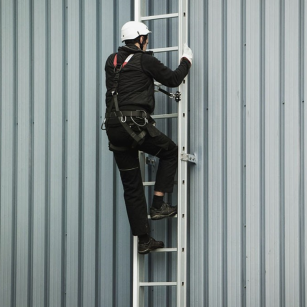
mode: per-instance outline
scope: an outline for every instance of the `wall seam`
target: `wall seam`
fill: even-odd
[[[45,183],[46,187],[45,192],[45,258],[45,307],[49,307],[50,301],[50,194],[51,182],[50,178],[51,168],[50,164],[51,134],[51,121],[50,117],[51,107],[51,50],[50,52],[51,44],[51,0],[46,0],[45,10],[46,18],[46,69],[46,112],[45,116],[46,122],[46,131],[47,133],[45,143],[45,153],[46,157],[45,172]]]
[[[2,71],[3,73],[2,66],[2,47],[3,49],[2,42],[2,28],[3,30],[2,23],[2,1],[0,1],[0,120],[1,118],[0,123],[0,169],[2,169],[2,135],[1,131],[3,131],[2,125],[3,127],[2,115],[3,117],[2,110]],[[2,188],[1,190],[2,182],[2,176],[0,176],[0,202],[2,198]],[[1,228],[0,229],[0,256],[2,255],[1,244],[2,239]],[[0,206],[0,220],[1,222],[2,212],[2,206]]]
[[[98,127],[100,126],[100,122],[102,117],[101,102],[102,101],[100,93],[101,93],[100,89],[102,84],[101,77],[101,67],[102,69],[101,56],[102,52],[101,47],[101,38],[102,36],[100,32],[101,26],[101,6],[100,1],[96,0],[96,61],[97,64],[96,75],[96,124],[98,132],[96,134],[96,224],[95,222],[96,232],[95,238],[96,242],[95,247],[96,251],[95,262],[96,269],[95,280],[95,305],[100,307],[101,303],[100,287],[101,285],[101,260],[101,227],[99,222],[100,220],[100,206],[101,194],[100,190],[101,180],[100,174],[101,164],[100,153],[101,155],[101,139],[100,135],[101,131]]]
[[[247,297],[246,292],[246,282],[247,278],[246,263],[246,226],[247,228],[246,221],[246,170],[247,166],[246,155],[246,0],[241,0],[241,32],[241,95],[241,99],[242,103],[241,108],[241,153],[242,157],[241,174],[242,174],[241,181],[241,243],[241,257],[242,265],[241,269],[242,271],[241,282],[242,286],[241,290],[242,296],[241,306],[244,307],[246,306],[246,301]]]
[[[204,51],[204,67],[203,71],[204,87],[203,91],[204,95],[204,99],[205,105],[203,110],[204,122],[204,132],[205,130],[204,139],[204,170],[203,174],[204,190],[204,210],[203,214],[204,224],[204,248],[203,253],[204,255],[202,267],[204,268],[204,292],[203,296],[205,301],[203,306],[209,307],[209,287],[205,285],[209,285],[209,222],[208,218],[209,214],[209,163],[208,165],[209,155],[209,82],[208,71],[209,51],[208,47],[209,43],[208,14],[209,8],[209,0],[205,0],[204,5],[204,26],[203,24],[204,37],[205,37],[203,45]],[[191,89],[191,78],[189,78],[189,89]],[[188,20],[193,20],[190,15]],[[190,37],[191,32],[190,30],[189,37]],[[189,180],[190,183],[190,177]]]
[[[62,40],[63,52],[63,82],[62,94],[63,104],[63,116],[62,121],[63,125],[63,129],[62,147],[64,151],[62,157],[62,180],[63,184],[62,191],[62,242],[61,246],[62,250],[61,255],[61,264],[62,270],[61,274],[62,278],[61,291],[61,301],[62,307],[66,307],[66,295],[67,273],[67,156],[68,146],[67,142],[68,136],[68,74],[68,56],[67,52],[68,48],[68,37],[67,33],[68,29],[68,19],[67,14],[68,4],[68,0],[64,0],[62,8],[63,30]]]
[[[223,213],[222,221],[223,219],[222,242],[222,278],[223,282],[222,287],[222,302],[224,307],[228,307],[228,292],[227,281],[228,277],[227,270],[228,272],[227,255],[227,226],[228,228],[227,219],[227,147],[227,83],[227,0],[222,0],[222,13],[223,19],[222,17],[223,26],[222,24],[223,37],[222,39],[223,43],[222,48],[223,52],[222,59],[222,86],[223,90],[222,95],[222,119],[222,146],[223,152],[222,169],[223,175],[222,173],[223,180],[222,178],[223,193],[222,198],[223,209]]]
[[[280,283],[279,287],[280,293],[280,307],[285,307],[285,191],[285,177],[284,179],[285,171],[285,155],[284,151],[285,147],[285,118],[284,103],[285,95],[284,91],[285,81],[285,27],[285,0],[280,0],[280,81],[279,79],[280,87],[280,152],[280,221],[280,245],[279,249],[280,253]]]
[[[34,182],[33,184],[34,163],[34,105],[33,101],[34,97],[34,50],[34,34],[33,36],[34,28],[33,10],[34,10],[33,0],[29,0],[30,24],[30,41],[29,39],[30,47],[30,76],[29,80],[30,92],[30,108],[29,113],[30,122],[29,120],[30,129],[29,146],[30,150],[29,173],[29,219],[29,266],[28,271],[29,269],[28,300],[28,305],[29,307],[33,305],[33,227],[34,211],[33,207],[34,197]]]
[[[113,260],[114,258],[112,270],[113,280],[112,289],[113,287],[112,298],[112,307],[117,307],[116,304],[117,283],[116,264],[116,260],[115,260],[117,252],[116,243],[116,235],[115,237],[116,231],[116,206],[113,206],[113,229],[112,234],[113,232],[112,243]],[[113,203],[115,204],[117,203],[116,178],[116,171],[117,171],[115,163],[113,163]]]
[[[304,189],[305,183],[305,147],[304,141],[305,137],[304,108],[304,96],[305,92],[304,85],[305,74],[304,67],[305,63],[304,59],[305,45],[305,39],[304,37],[305,33],[304,22],[305,2],[304,0],[300,0],[299,6],[300,12],[300,36],[299,45],[299,59],[300,63],[299,67],[300,91],[300,102],[299,100],[300,108],[300,188],[299,195],[300,199],[299,201],[300,205],[299,210],[299,225],[300,237],[299,252],[300,258],[299,260],[300,264],[300,268],[299,272],[300,276],[300,286],[299,290],[300,294],[300,306],[305,306],[306,302],[305,285],[305,268],[306,270],[305,261],[305,219],[304,221],[305,214],[305,210],[304,206],[305,202],[305,193]]]
[[[17,196],[17,156],[18,146],[17,142],[18,138],[18,121],[18,112],[17,114],[18,106],[17,97],[18,85],[18,81],[17,44],[18,37],[17,32],[18,19],[17,10],[17,0],[12,1],[13,9],[13,46],[13,56],[14,60],[13,67],[13,74],[14,78],[13,83],[13,115],[12,126],[13,134],[12,143],[13,155],[12,194],[12,259],[12,289],[11,296],[12,294],[11,302],[12,306],[16,306],[16,293],[17,271],[16,264],[17,266]]]
[[[80,47],[80,69],[79,92],[79,98],[80,96],[79,106],[80,110],[79,115],[79,164],[79,221],[79,226],[78,233],[79,231],[78,262],[78,307],[83,307],[83,286],[84,282],[83,279],[84,257],[83,253],[84,235],[83,214],[84,196],[84,187],[83,176],[84,172],[83,153],[84,140],[83,139],[84,135],[83,131],[84,127],[83,105],[84,83],[84,75],[83,77],[84,69],[84,0],[79,0],[79,5],[80,34]]]
[[[208,112],[209,102],[209,82],[208,71],[209,51],[208,47],[209,43],[208,15],[209,7],[209,0],[206,0],[204,4],[204,18],[205,16],[204,31],[205,36],[204,45],[204,93],[205,107],[203,111],[204,117],[204,130],[206,131],[204,145],[204,170],[203,174],[204,178],[204,218],[204,246],[205,250],[204,253],[203,265],[204,269],[204,290],[205,306],[209,307],[209,287],[205,286],[206,284],[209,285],[209,222],[208,218],[209,214],[209,167],[208,163],[209,151],[209,116]],[[189,89],[191,89],[190,82],[191,84],[191,80],[189,77]],[[189,20],[192,20],[191,16],[189,16]]]
[[[260,42],[261,46],[260,47],[260,91],[261,95],[260,108],[260,199],[261,203],[260,208],[260,271],[260,299],[261,307],[266,307],[266,278],[265,274],[266,252],[265,240],[266,236],[265,221],[265,211],[266,207],[265,198],[265,188],[266,184],[265,179],[266,179],[265,166],[265,131],[266,129],[265,116],[265,64],[266,66],[265,59],[265,35],[266,31],[265,18],[265,1],[261,0],[260,6],[260,36],[261,34]]]

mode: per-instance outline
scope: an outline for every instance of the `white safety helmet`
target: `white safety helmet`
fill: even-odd
[[[136,38],[141,35],[148,35],[148,33],[151,33],[148,28],[144,23],[135,21],[129,21],[122,26],[121,33],[121,39],[123,43],[126,40],[131,40]]]

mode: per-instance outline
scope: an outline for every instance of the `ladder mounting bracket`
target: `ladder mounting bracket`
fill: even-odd
[[[195,152],[194,155],[185,153],[181,153],[181,159],[182,161],[191,162],[195,164],[197,164],[197,160]]]

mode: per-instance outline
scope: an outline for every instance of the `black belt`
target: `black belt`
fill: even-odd
[[[149,115],[145,112],[147,111],[141,110],[138,110],[134,111],[114,111],[109,113],[105,113],[105,118],[120,117],[126,116],[129,117],[148,118],[149,118]]]

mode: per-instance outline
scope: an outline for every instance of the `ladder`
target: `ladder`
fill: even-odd
[[[144,288],[155,286],[173,286],[177,288],[177,307],[187,307],[187,300],[186,296],[187,290],[187,162],[192,162],[196,163],[196,157],[187,153],[187,145],[188,117],[187,94],[187,83],[185,79],[178,89],[181,94],[181,100],[178,104],[178,113],[168,114],[164,114],[153,116],[155,118],[163,118],[178,117],[178,146],[179,150],[178,173],[178,201],[177,224],[177,248],[164,248],[156,250],[158,252],[177,252],[177,281],[153,282],[147,282],[144,280],[145,272],[145,255],[138,255],[138,238],[134,236],[133,247],[133,307],[144,307]],[[146,0],[134,0],[135,16],[135,20],[143,22],[145,21],[161,19],[178,18],[178,46],[162,48],[151,49],[154,53],[165,52],[178,51],[179,60],[182,54],[183,44],[188,42],[188,0],[178,0],[178,13],[149,16],[145,16],[146,8],[145,6]],[[145,156],[141,152],[140,157],[141,171],[144,175],[145,163]],[[153,184],[149,182],[143,182],[144,186]],[[144,160],[144,165],[141,161]]]

